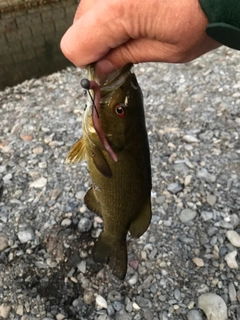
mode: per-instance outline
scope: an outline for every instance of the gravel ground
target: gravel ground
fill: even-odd
[[[179,319],[196,320],[207,319],[211,320],[240,319],[240,196],[240,57],[239,52],[222,48],[191,63],[182,65],[144,64],[134,67],[144,94],[147,125],[151,152],[152,176],[153,185],[152,194],[153,219],[148,231],[138,240],[128,239],[129,266],[125,282],[120,282],[113,277],[106,266],[96,264],[92,261],[91,252],[94,241],[102,229],[102,221],[85,207],[82,198],[91,184],[85,163],[74,165],[65,165],[65,159],[71,146],[81,135],[81,125],[84,102],[80,79],[84,76],[82,71],[71,68],[37,80],[30,80],[0,93],[0,290],[0,319],[45,319],[84,319],[105,320],[109,319],[126,320],[136,319],[156,320]]]

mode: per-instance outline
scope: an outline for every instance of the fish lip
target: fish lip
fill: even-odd
[[[101,91],[101,98],[102,98],[110,92],[121,86],[125,81],[131,72],[131,68],[133,67],[133,63],[129,63],[120,69],[118,69],[110,74],[106,75],[104,74],[100,75],[96,75],[95,69],[95,65],[91,64],[87,66],[87,76],[89,80],[93,80],[97,82],[99,84]]]

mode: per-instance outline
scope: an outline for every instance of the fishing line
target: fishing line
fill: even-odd
[[[98,118],[100,118],[99,115],[97,107],[95,104],[94,100],[91,94],[90,89],[96,90],[97,88],[95,84],[96,84],[95,80],[94,83],[95,81],[94,86],[91,82],[94,82],[92,81],[90,82],[88,79],[85,78],[81,80],[81,86],[86,90],[87,90],[88,93],[90,97],[93,104],[93,108],[94,107]],[[95,85],[95,89],[94,87]]]

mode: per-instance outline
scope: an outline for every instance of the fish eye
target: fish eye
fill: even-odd
[[[118,116],[123,118],[124,116],[125,118],[126,113],[125,109],[125,105],[121,103],[119,104],[117,104],[115,108],[115,112]]]

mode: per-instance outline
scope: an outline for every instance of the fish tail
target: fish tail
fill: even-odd
[[[127,253],[126,236],[120,239],[113,238],[107,234],[104,230],[99,237],[93,249],[93,259],[95,262],[108,264],[114,276],[115,276],[121,280],[123,280],[125,277],[127,269]]]

